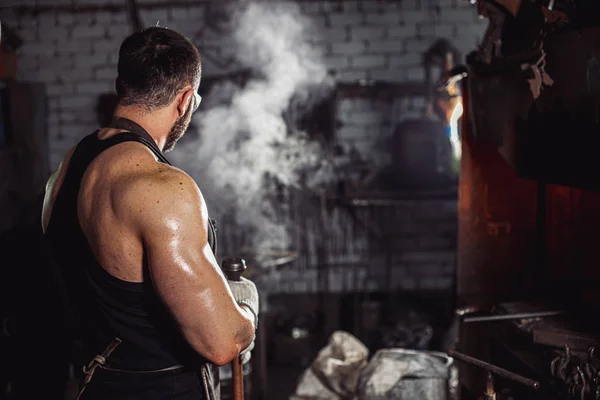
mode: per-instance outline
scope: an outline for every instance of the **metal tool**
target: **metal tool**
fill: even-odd
[[[593,398],[596,400],[600,400],[600,379],[599,375],[600,371],[600,368],[597,363],[594,362],[595,348],[593,345],[588,351],[588,357],[583,367],[583,371],[588,384],[587,393],[593,393]]]
[[[570,349],[568,345],[564,345],[565,351],[565,357],[559,363],[557,372],[557,376],[563,380],[564,381],[568,380],[567,379],[567,369],[571,361]]]
[[[571,398],[576,397],[579,391],[579,400],[585,400],[587,394],[590,390],[589,383],[586,379],[584,373],[581,368],[577,366],[571,377],[567,380],[568,386],[568,393]]]
[[[588,351],[587,360],[581,365],[577,365],[581,361],[578,357],[571,354],[571,349],[566,343],[564,346],[564,354],[559,355],[552,360],[550,367],[552,376],[557,378],[566,385],[569,398],[577,398],[581,400],[590,399],[592,395],[595,400],[600,400],[600,388],[598,385],[600,371],[594,360],[595,347],[591,347]]]
[[[486,377],[486,385],[485,400],[496,400],[496,392],[495,392],[493,376],[491,372],[487,372]]]
[[[240,258],[230,258],[223,260],[221,267],[228,280],[233,281],[240,281],[242,275],[247,267],[244,259]],[[241,357],[237,357],[231,364],[232,370],[232,376],[233,398],[235,400],[244,400],[243,377],[243,369]]]
[[[598,369],[594,364],[593,359],[595,351],[595,347],[592,346],[588,351],[588,357],[586,362],[584,365],[584,371],[589,382],[590,381],[595,381],[597,377],[597,373]]]
[[[550,373],[555,377],[559,378],[563,381],[566,381],[567,377],[566,372],[568,366],[571,361],[571,356],[569,352],[569,346],[565,345],[565,356],[558,356],[551,361],[550,366]]]
[[[564,357],[560,355],[553,359],[550,366],[552,376],[557,377],[566,383],[567,377],[567,369],[569,365],[571,360],[570,353],[570,349],[568,345],[564,345],[564,350],[565,352]]]
[[[458,352],[452,350],[448,351],[448,355],[469,364],[474,365],[487,371],[510,380],[520,383],[531,388],[535,390],[539,389],[540,385],[539,382],[535,381],[499,367],[480,360]]]
[[[563,311],[557,310],[553,310],[549,311],[531,312],[508,314],[481,316],[465,317],[463,322],[467,323],[476,322],[487,322],[508,320],[521,319],[540,318],[560,315],[563,314]]]
[[[590,391],[589,384],[582,369],[581,369],[578,365],[576,369],[577,371],[577,375],[579,379],[579,382],[581,386],[580,393],[580,398],[581,400],[585,400],[586,396],[586,394]]]

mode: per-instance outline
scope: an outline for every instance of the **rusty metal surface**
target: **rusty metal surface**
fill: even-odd
[[[588,315],[600,309],[600,281],[598,237],[600,193],[556,185],[540,185],[539,197],[544,200],[538,204],[538,233],[531,230],[531,218],[536,212],[533,200],[536,196],[533,191],[518,187],[507,189],[512,195],[502,198],[505,204],[498,206],[499,213],[508,210],[510,226],[523,232],[525,241],[523,246],[507,246],[501,251],[482,238],[473,221],[480,221],[486,213],[475,210],[482,206],[478,191],[484,197],[492,195],[493,188],[509,187],[511,181],[523,182],[504,174],[508,181],[502,183],[494,149],[489,151],[489,157],[482,157],[482,146],[467,137],[463,154],[459,233],[459,291],[478,290],[477,286],[487,280],[476,275],[494,275],[496,260],[505,257],[504,273],[524,276],[521,294],[536,290],[541,297],[569,306],[567,310],[583,322],[590,321]],[[538,106],[553,118],[539,118],[540,126],[533,124],[517,134],[533,135],[528,144],[513,142],[515,131],[505,136],[505,145],[512,147],[536,172],[528,175],[542,178],[549,182],[563,182],[590,188],[598,181],[594,165],[596,156],[591,134],[587,136],[588,127],[598,123],[598,100],[597,69],[590,70],[590,62],[597,59],[598,49],[598,27],[584,32],[556,36],[548,42],[548,70],[555,79],[555,85],[538,99]],[[516,220],[510,217],[518,207],[524,207],[524,203],[532,204],[526,219]],[[476,255],[478,251],[487,252],[491,262],[473,261],[486,257]],[[522,258],[535,253],[538,259],[530,257],[530,263],[524,262]],[[545,129],[554,124],[561,129]],[[507,282],[499,282],[498,286],[507,287]],[[567,117],[582,123],[570,123]],[[553,112],[555,108],[562,110],[562,114]],[[574,132],[566,138],[564,132]],[[496,228],[509,228],[507,224]],[[481,171],[478,178],[476,171]]]
[[[496,334],[496,341],[508,347],[515,344],[508,340],[511,330],[523,345],[513,352],[523,359],[541,360],[547,374],[547,354],[566,343],[581,350],[588,348],[597,334],[598,324],[595,316],[600,308],[600,281],[598,237],[600,193],[519,179],[498,156],[497,149],[474,141],[468,131],[468,110],[465,110],[463,132],[463,155],[459,196],[459,239],[457,281],[460,304],[491,305],[502,300],[537,296],[550,302],[546,307],[565,307],[566,316],[537,320],[518,320],[495,324],[467,324],[461,327],[461,351],[494,362],[489,350],[491,338]],[[576,136],[583,131],[578,124],[564,124],[556,133],[552,156],[542,161],[552,164],[549,168],[539,162],[541,146],[534,145],[527,161],[537,169],[547,182],[568,182],[588,187],[597,180],[594,168],[580,169],[581,173],[573,175],[566,172],[576,170],[585,163],[562,150],[576,148],[583,149],[585,142]],[[551,71],[558,74],[557,85],[572,98],[567,107],[592,109],[587,93],[580,97],[570,81],[571,74],[555,68]],[[553,53],[582,71],[579,80],[585,76],[585,61],[560,56],[569,52]],[[469,371],[461,376],[470,388],[476,387],[483,379]],[[580,153],[581,158],[593,153],[592,145]],[[552,123],[554,117],[545,120],[545,126]],[[548,133],[542,130],[539,135],[545,139]],[[575,160],[575,165],[568,165],[565,160]],[[587,42],[583,35],[576,40]],[[566,137],[565,132],[576,133]]]
[[[528,268],[535,260],[534,247],[537,201],[537,187],[536,182],[518,178],[513,170],[502,158],[493,146],[475,141],[470,133],[469,110],[466,106],[461,125],[462,151],[459,190],[458,255],[457,288],[460,303],[484,306],[489,306],[528,292],[529,286]]]
[[[528,292],[529,281],[526,275],[527,265],[534,261],[537,197],[537,187],[535,182],[519,179],[511,168],[501,157],[493,146],[477,142],[472,138],[469,106],[465,108],[461,127],[462,157],[460,166],[457,269],[457,297],[459,305],[468,305],[485,308]],[[490,359],[488,324],[461,324],[458,350],[484,360]],[[482,393],[484,378],[481,370],[470,365],[461,364],[459,370],[462,386],[473,393]],[[463,90],[464,104],[468,104],[468,92]]]
[[[583,313],[587,313],[600,307],[600,271],[597,267],[600,260],[600,256],[598,244],[598,226],[600,226],[600,213],[597,208],[600,203],[600,193],[554,185],[549,185],[546,194],[547,200],[546,229],[546,267],[547,275],[545,279],[549,291],[548,296],[556,298],[571,304],[576,313],[578,308]]]

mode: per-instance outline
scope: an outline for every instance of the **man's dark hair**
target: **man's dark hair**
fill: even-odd
[[[200,56],[196,47],[184,36],[172,30],[161,27],[152,27],[128,36],[123,42],[119,50],[118,73],[116,87],[119,103],[123,105],[139,105],[151,110],[167,106],[175,97],[177,93],[187,85],[197,88],[199,84],[201,72]]]

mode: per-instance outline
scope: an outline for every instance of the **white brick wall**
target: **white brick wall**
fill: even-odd
[[[339,81],[353,81],[364,79],[400,82],[420,82],[425,78],[421,65],[421,55],[439,37],[449,38],[463,55],[472,50],[483,33],[486,23],[478,18],[473,7],[465,0],[410,0],[394,1],[372,0],[338,1],[307,1],[300,2],[301,9],[313,19],[316,28],[311,41],[323,49],[324,59]],[[95,105],[98,94],[112,91],[116,75],[117,55],[120,44],[129,31],[125,12],[45,12],[38,15],[16,14],[4,7],[0,12],[0,19],[14,27],[25,41],[19,56],[19,80],[46,82],[49,102],[48,129],[50,136],[51,165],[57,166],[63,153],[83,136],[96,129]],[[394,121],[405,117],[422,115],[425,105],[424,99],[405,97],[391,103],[362,100],[348,100],[340,103],[339,118],[343,124],[338,133],[338,139],[346,146],[353,146],[367,157],[386,161],[378,153],[390,135]],[[230,72],[224,68],[236,68],[235,63],[227,67],[211,63],[210,59],[216,56],[225,59],[235,57],[227,40],[210,30],[199,33],[203,26],[206,13],[203,1],[197,6],[142,10],[142,19],[147,26],[157,24],[175,29],[194,40],[205,49],[204,76],[217,75]],[[425,263],[420,272],[397,280],[397,285],[404,289],[448,287],[452,271],[437,255],[438,263]],[[423,249],[442,245],[444,238],[423,235]],[[423,262],[414,259],[418,255],[409,253],[398,267],[400,271],[408,265],[419,265]],[[74,4],[122,4],[122,0],[76,0]],[[35,4],[35,0],[2,0],[8,5],[21,5]],[[37,0],[38,4],[70,4],[73,0]],[[307,279],[301,286],[313,291],[316,284]],[[437,264],[438,276],[432,277],[423,272],[435,269]],[[143,5],[146,0],[137,0]]]
[[[301,3],[302,10],[311,16],[319,30],[315,44],[324,48],[326,61],[330,69],[336,72],[337,80],[348,81],[367,79],[394,81],[423,81],[424,74],[420,65],[422,52],[438,37],[448,37],[463,54],[472,49],[484,29],[485,23],[478,19],[473,8],[458,0],[404,0],[400,3],[375,0],[358,1],[306,1]],[[94,107],[96,96],[106,91],[111,91],[116,73],[117,54],[120,43],[129,32],[126,14],[122,12],[44,12],[35,17],[27,14],[16,15],[7,8],[0,12],[1,18],[15,27],[26,42],[21,51],[19,76],[21,80],[40,81],[48,84],[50,97],[63,100],[54,112],[59,113],[67,109],[75,118],[47,117],[51,133],[66,130],[75,133],[72,137],[65,135],[64,141],[74,143],[82,136],[95,128]],[[227,58],[232,47],[222,38],[210,31],[198,36],[206,13],[203,4],[192,7],[176,7],[169,9],[143,9],[141,15],[146,25],[161,24],[178,30],[190,37],[196,37],[198,44],[207,47],[207,52]],[[206,58],[204,68],[205,76],[225,73],[222,66],[213,64]],[[34,0],[5,0],[19,5],[34,4]],[[57,165],[62,154],[52,153],[51,158],[52,165]],[[84,125],[73,125],[84,129],[77,133],[68,126],[86,120]],[[97,4],[92,0],[78,0],[76,4]],[[38,4],[58,4],[53,0],[49,0]],[[77,101],[68,99],[77,93]]]
[[[328,266],[321,271],[324,276],[323,285],[333,292],[372,291],[385,290],[389,287],[393,290],[413,291],[422,290],[451,290],[455,268],[456,227],[457,205],[456,200],[436,200],[422,201],[406,200],[396,210],[394,221],[401,223],[393,233],[393,254],[389,261],[384,251],[368,251],[370,245],[364,236],[353,234],[353,243],[345,243],[343,252],[328,254],[326,262]],[[271,293],[317,291],[319,287],[317,271],[313,268],[305,270],[300,260],[294,268],[285,268],[261,275],[257,282],[258,287]],[[332,236],[339,234],[335,229],[350,229],[345,211],[331,213],[326,223]],[[391,281],[387,280],[387,262],[390,261]],[[337,241],[326,237],[323,244],[327,247],[328,240]]]

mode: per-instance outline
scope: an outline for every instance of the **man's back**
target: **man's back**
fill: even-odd
[[[86,137],[66,156],[62,166],[49,180],[42,219],[46,237],[60,270],[75,313],[75,322],[83,347],[76,362],[76,370],[83,370],[82,398],[113,400],[131,398],[158,399],[212,397],[206,364],[201,361],[200,376],[196,368],[200,359],[222,366],[252,347],[258,312],[258,292],[250,281],[227,282],[214,256],[215,232],[209,220],[201,193],[191,178],[170,165],[164,156],[184,134],[201,99],[197,93],[200,80],[201,66],[198,51],[188,39],[169,29],[152,27],[126,37],[120,49],[116,89],[119,100],[110,124],[99,132]]]
[[[120,142],[130,136],[109,131],[109,135],[91,135],[85,138],[74,151],[69,153],[58,172],[57,180],[50,180],[44,210],[47,239],[61,269],[67,292],[74,307],[78,336],[85,347],[80,350],[81,364],[99,354],[117,337],[121,342],[110,356],[106,357],[102,379],[96,379],[85,393],[90,398],[119,398],[118,391],[138,393],[145,390],[157,399],[169,398],[174,391],[181,391],[183,395],[176,398],[207,398],[201,379],[210,379],[208,369],[182,336],[178,328],[161,302],[147,273],[146,257],[143,243],[135,225],[140,219],[133,214],[148,211],[144,190],[152,190],[154,196],[164,188],[168,188],[171,180],[176,177],[183,183],[185,175],[170,166],[158,162],[150,150],[136,142]],[[131,374],[137,374],[146,371],[132,382]],[[179,383],[174,385],[174,375]]]
[[[44,209],[47,238],[62,270],[72,302],[79,308],[76,312],[86,344],[97,348],[88,348],[87,356],[101,353],[105,346],[117,335],[123,342],[114,352],[109,360],[114,368],[133,370],[160,369],[190,361],[195,352],[187,345],[158,297],[147,271],[145,250],[137,225],[141,218],[157,218],[160,224],[160,203],[148,204],[148,190],[153,200],[176,177],[182,182],[187,176],[172,167],[157,161],[152,152],[141,143],[129,142],[118,143],[123,137],[112,132],[105,136],[101,133],[98,137],[94,134],[85,138],[75,151],[69,154],[59,172],[59,179],[50,183]],[[152,208],[157,209],[153,216],[148,210]]]
[[[88,167],[81,182],[78,206],[79,221],[92,251],[103,268],[116,278],[130,282],[144,282],[143,259],[144,253],[141,235],[136,225],[141,218],[160,218],[160,200],[154,204],[143,204],[149,200],[147,192],[152,191],[151,198],[162,197],[162,192],[173,185],[169,183],[176,179],[185,180],[190,184],[188,176],[171,166],[157,161],[155,156],[144,145],[134,142],[126,142],[110,148],[100,154]],[[106,139],[115,134],[114,129],[104,133],[100,132],[99,138]],[[151,209],[156,209],[156,213],[148,214]]]

